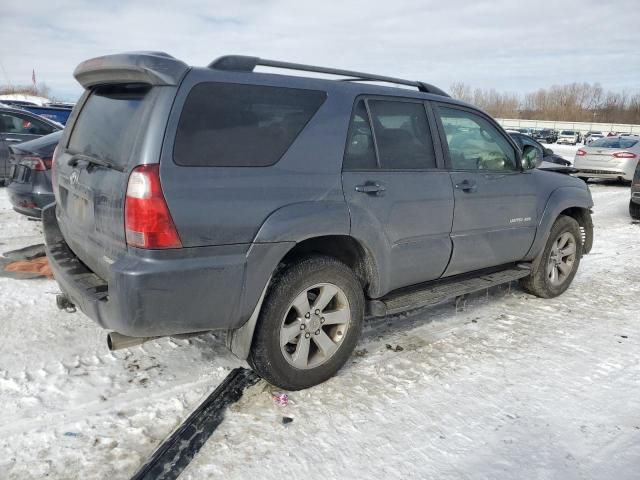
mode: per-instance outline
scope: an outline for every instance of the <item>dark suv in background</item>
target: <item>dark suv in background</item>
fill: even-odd
[[[554,297],[567,289],[592,241],[591,196],[585,183],[567,175],[535,169],[537,154],[533,147],[525,146],[522,153],[506,132],[488,115],[426,83],[355,72],[239,56],[221,57],[204,68],[190,66],[164,53],[134,53],[95,58],[79,65],[73,75],[86,89],[71,116],[53,162],[55,204],[42,211],[48,257],[63,294],[57,298],[61,309],[75,305],[113,334],[108,337],[112,348],[135,344],[152,337],[226,329],[229,347],[269,382],[287,389],[305,388],[328,379],[344,364],[357,344],[365,315],[381,316],[431,304],[518,278],[526,290],[541,297]],[[338,76],[344,81],[256,72],[262,66]],[[415,90],[375,85],[370,80],[412,86]]]

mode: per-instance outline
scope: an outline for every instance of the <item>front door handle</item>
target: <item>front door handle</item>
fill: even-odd
[[[386,188],[378,183],[368,182],[362,185],[358,185],[355,187],[355,191],[372,195],[382,195]]]
[[[471,181],[466,179],[462,181],[462,182],[455,185],[455,188],[463,191],[469,193],[473,193],[477,191],[477,185],[475,181]]]

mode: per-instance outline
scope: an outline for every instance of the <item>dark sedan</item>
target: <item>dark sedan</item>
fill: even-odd
[[[62,135],[62,130],[49,135],[9,147],[11,154],[12,170],[8,188],[10,200],[15,211],[24,215],[40,218],[42,208],[54,201],[51,180],[52,157],[55,149]]]
[[[28,141],[57,131],[62,130],[63,126],[55,122],[22,109],[4,105],[0,105],[0,185],[3,185],[9,176],[11,166],[9,162],[9,146]]]
[[[529,136],[515,131],[507,131],[522,151],[525,145],[529,145],[535,148],[539,153],[543,160],[541,161],[562,166],[567,166],[571,165],[571,162],[556,154],[550,149],[545,147],[536,140]],[[543,163],[542,168],[545,168]]]

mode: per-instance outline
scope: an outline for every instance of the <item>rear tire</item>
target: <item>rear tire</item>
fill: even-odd
[[[632,201],[630,201],[629,206],[629,213],[632,218],[638,220],[640,220],[640,204],[635,203]]]
[[[347,361],[354,349],[361,333],[364,313],[364,295],[361,285],[351,269],[336,259],[325,255],[304,258],[286,269],[276,278],[263,305],[257,324],[252,346],[248,361],[254,371],[271,384],[287,390],[299,390],[319,384],[332,377]]]
[[[583,249],[579,224],[575,219],[564,215],[557,218],[552,228],[546,245],[543,251],[533,263],[531,275],[519,281],[522,287],[528,292],[542,298],[553,298],[563,293],[569,287],[578,269]]]

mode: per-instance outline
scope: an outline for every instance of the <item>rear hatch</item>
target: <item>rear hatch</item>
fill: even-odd
[[[87,89],[72,114],[54,161],[54,193],[58,204],[56,214],[61,231],[70,248],[91,270],[108,281],[110,265],[127,252],[124,210],[127,184],[130,172],[136,165],[157,163],[168,116],[178,83],[187,68],[183,63],[158,54],[129,54],[103,57],[85,62],[76,69],[75,76]],[[175,63],[183,67],[171,78],[166,72],[156,75],[153,66],[165,62]]]

